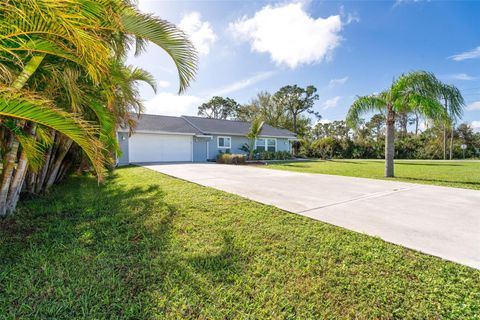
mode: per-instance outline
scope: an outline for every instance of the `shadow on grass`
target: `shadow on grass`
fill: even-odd
[[[230,233],[224,232],[223,235],[223,242],[221,250],[217,253],[199,255],[189,259],[189,263],[195,270],[204,274],[209,277],[212,281],[217,282],[222,281],[220,282],[228,281],[228,277],[233,274],[237,274],[240,270],[243,259],[241,252],[235,245],[234,238]]]
[[[480,182],[466,181],[457,181],[447,180],[437,179],[433,179],[414,177],[397,176],[396,178],[397,178],[414,182],[419,182],[421,181],[428,182],[431,184],[436,184],[440,183],[444,185],[456,185],[460,186],[465,185],[471,186],[476,188],[474,189],[480,189]]]
[[[343,164],[347,164],[364,165],[365,163],[366,162],[360,160],[358,161],[349,160],[335,159],[329,159],[331,160],[323,159],[314,159],[316,160],[295,161],[290,161],[271,163],[273,164],[277,164],[288,167],[304,167],[303,163],[304,164],[308,166],[312,163],[328,163]],[[377,162],[379,161],[371,160],[373,161],[368,161],[371,162]]]
[[[161,185],[154,184],[133,186],[112,174],[105,185],[99,186],[93,177],[74,177],[56,188],[46,197],[28,200],[21,204],[19,213],[0,222],[0,284],[0,313],[11,318],[61,318],[82,316],[88,318],[149,318],[153,312],[166,312],[168,297],[181,290],[207,300],[210,294],[196,274],[201,274],[213,281],[228,281],[228,275],[240,272],[241,254],[234,244],[234,238],[228,233],[223,234],[223,243],[219,251],[190,258],[171,246],[175,234],[174,221],[179,214],[178,209],[165,200],[166,192]],[[188,314],[198,314],[201,310],[188,310]]]
[[[425,163],[407,162],[402,162],[400,159],[399,161],[395,163],[400,165],[415,166],[427,166],[446,167],[459,167],[463,166],[462,164],[458,164],[442,163]]]

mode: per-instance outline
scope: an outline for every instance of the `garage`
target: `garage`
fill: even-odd
[[[149,162],[173,162],[192,161],[192,135],[161,134],[151,133],[137,133],[129,136],[128,147],[129,161],[134,163]]]

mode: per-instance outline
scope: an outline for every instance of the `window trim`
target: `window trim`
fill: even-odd
[[[217,136],[217,148],[220,149],[231,149],[231,136]],[[224,140],[224,144],[225,142],[225,138],[228,138],[229,144],[228,148],[227,146],[220,146],[219,143],[220,138],[223,138]]]
[[[277,152],[278,148],[277,147],[277,138],[267,138],[261,137],[256,139],[255,140],[254,148],[256,151],[257,147],[257,140],[261,139],[265,140],[265,145],[263,146],[265,149],[265,151],[268,151],[268,140],[274,140],[275,142],[275,151],[272,152]]]

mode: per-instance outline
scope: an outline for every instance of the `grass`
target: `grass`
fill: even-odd
[[[387,178],[395,180],[415,183],[436,185],[480,190],[480,161],[465,161],[413,160],[395,160],[395,178]],[[384,160],[311,160],[313,161],[285,162],[280,162],[270,163],[267,167],[271,168],[301,172],[315,173],[336,175],[357,177],[379,179],[388,179],[384,177]]]
[[[0,222],[0,319],[318,319],[322,318],[391,319],[480,319],[480,271],[409,250],[378,239],[312,220],[230,194],[178,180],[143,168],[132,167],[118,170],[100,188],[93,177],[73,177],[43,198],[32,199],[22,202],[18,214]]]

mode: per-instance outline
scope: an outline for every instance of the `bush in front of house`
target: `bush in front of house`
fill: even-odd
[[[220,152],[217,157],[217,163],[226,164],[245,164],[246,158],[246,156],[242,154],[236,154],[224,153]]]
[[[287,160],[292,158],[292,156],[290,152],[286,151],[277,151],[275,152],[267,151],[256,152],[255,158],[259,160]]]

